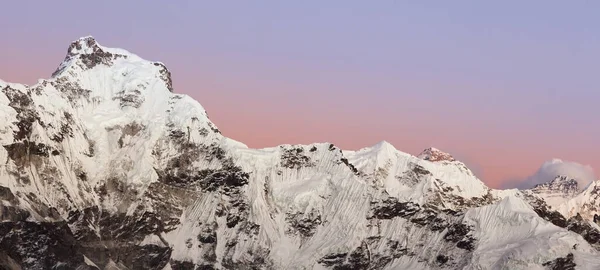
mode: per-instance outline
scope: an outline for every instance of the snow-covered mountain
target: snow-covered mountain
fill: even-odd
[[[530,189],[530,191],[542,197],[547,204],[553,208],[557,208],[561,204],[574,197],[579,193],[579,189],[578,184],[576,180],[563,175],[559,175],[554,179],[549,182],[544,183],[536,185],[534,188]]]
[[[565,177],[526,191],[489,189],[461,162],[444,152],[431,148],[416,156],[401,152],[386,142],[355,151],[344,151],[332,144],[286,145],[263,149],[252,149],[221,134],[198,102],[189,97],[174,92],[169,72],[164,64],[145,60],[124,50],[102,47],[90,36],[72,42],[65,59],[51,77],[31,86],[0,82],[0,192],[0,268],[7,269],[547,269],[600,269],[600,227],[593,222],[600,200],[596,181],[582,191]]]

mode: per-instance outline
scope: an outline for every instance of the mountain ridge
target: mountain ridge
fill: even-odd
[[[496,268],[527,269],[560,260],[569,260],[582,269],[598,268],[598,226],[589,218],[596,213],[596,190],[591,186],[560,204],[548,204],[547,199],[532,191],[490,189],[461,162],[433,147],[420,157],[401,152],[385,141],[356,151],[343,150],[332,144],[284,145],[261,149],[252,149],[221,134],[199,103],[188,96],[174,93],[169,70],[161,62],[150,62],[124,50],[104,47],[91,37],[83,37],[71,43],[64,61],[51,78],[30,86],[0,82],[0,145],[0,159],[7,161],[0,171],[1,218],[0,265],[10,269],[37,269],[55,266],[67,269],[303,269],[467,269]],[[514,237],[499,241],[508,232],[517,232]],[[507,250],[506,244],[517,248]]]

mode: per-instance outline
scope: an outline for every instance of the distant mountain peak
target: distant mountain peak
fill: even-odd
[[[574,190],[578,190],[578,183],[576,180],[565,175],[558,175],[552,180],[548,182],[535,185],[533,189],[539,189],[560,190],[567,191]]]
[[[397,151],[397,149],[390,143],[386,141],[380,141],[380,142],[376,144],[371,148],[381,150],[386,150]]]
[[[575,179],[564,175],[558,175],[552,180],[545,183],[538,184],[531,189],[531,191],[545,198],[548,204],[554,207],[556,207],[562,203],[563,203],[565,199],[569,199],[574,197],[580,193],[578,183]]]
[[[456,160],[453,156],[438,149],[433,147],[431,147],[422,151],[417,157],[422,159],[425,160],[433,162],[444,161],[451,161],[449,162],[456,161]]]

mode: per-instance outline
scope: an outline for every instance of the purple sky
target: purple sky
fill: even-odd
[[[453,154],[473,168],[491,187],[507,186],[508,181],[529,177],[546,161],[555,157],[599,168],[600,133],[599,116],[600,26],[600,1],[449,1],[427,4],[420,1],[269,1],[262,2],[240,1],[230,4],[225,1],[171,1],[169,5],[146,1],[6,1],[0,18],[2,45],[0,52],[0,79],[31,84],[38,78],[48,78],[62,59],[71,40],[91,34],[104,46],[125,48],[147,59],[163,61],[173,73],[175,91],[191,95],[204,105],[212,119],[226,135],[254,147],[272,146],[283,143],[332,142],[345,148],[355,149],[387,140],[403,151],[416,154],[426,147],[434,146]]]

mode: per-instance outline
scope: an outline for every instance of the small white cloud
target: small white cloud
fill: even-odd
[[[512,181],[505,186],[510,187],[514,187],[523,189],[532,187],[538,184],[548,182],[560,175],[569,177],[575,179],[578,183],[579,188],[581,189],[585,188],[588,184],[597,179],[592,167],[588,165],[583,165],[576,162],[566,161],[558,159],[553,159],[542,164],[535,174],[524,179]]]

